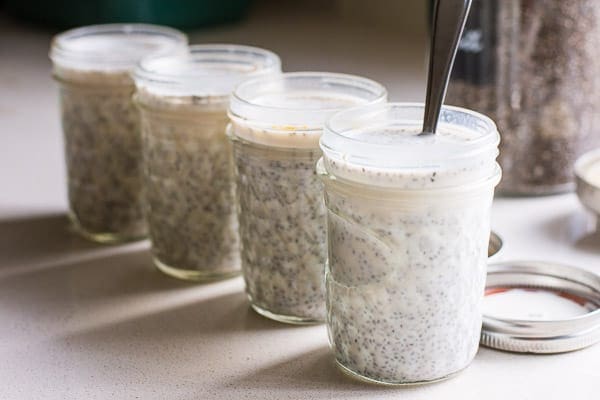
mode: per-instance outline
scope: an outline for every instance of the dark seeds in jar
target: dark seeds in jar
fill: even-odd
[[[211,109],[211,105],[203,105],[193,98],[181,98],[175,105],[147,94],[141,100],[152,107],[143,111],[142,121],[145,187],[148,206],[148,220],[153,253],[158,262],[170,268],[188,271],[195,275],[192,279],[203,280],[217,279],[240,272],[238,224],[234,200],[234,188],[231,146],[224,132],[228,120],[224,109]]]
[[[321,155],[320,149],[299,150],[267,148],[235,140],[234,150],[240,211],[239,218],[242,243],[242,265],[248,293],[254,305],[275,314],[313,321],[323,321],[325,317],[324,267],[326,256],[326,241],[325,210],[322,200],[322,185],[315,171],[315,163]]]
[[[464,106],[487,114],[496,121],[502,137],[499,160],[504,172],[499,189],[504,192],[520,194],[549,194],[573,189],[573,163],[582,152],[600,145],[600,134],[596,131],[600,121],[600,73],[600,2],[592,0],[551,1],[497,0],[483,0],[473,11],[465,35],[475,32],[481,34],[481,53],[460,50],[454,77],[449,89],[447,103]],[[465,63],[461,69],[461,57]]]
[[[90,235],[107,234],[117,239],[127,239],[140,238],[146,234],[146,225],[144,220],[141,167],[141,145],[138,114],[130,98],[134,90],[132,85],[102,88],[97,87],[85,88],[64,83],[61,88],[62,123],[65,137],[65,152],[68,174],[68,190],[70,207],[73,219],[78,228]]]

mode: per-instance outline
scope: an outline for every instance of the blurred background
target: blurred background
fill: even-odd
[[[325,69],[366,74],[375,79],[390,78],[380,71],[411,69],[417,66],[420,73],[424,70],[424,53],[428,0],[406,0],[400,1],[378,0],[365,1],[359,0],[181,0],[96,0],[83,2],[76,0],[44,1],[40,0],[1,0],[3,34],[12,36],[2,39],[4,49],[19,48],[18,36],[52,34],[70,28],[84,25],[117,22],[142,22],[166,25],[185,30],[192,43],[225,41],[266,47],[280,54],[288,70],[309,69]],[[394,80],[381,82],[401,89],[403,79],[397,73]]]
[[[418,101],[423,99],[426,62],[427,0],[404,0],[400,1],[378,0],[154,0],[0,0],[0,136],[3,140],[0,149],[0,168],[4,187],[11,187],[10,191],[0,189],[0,213],[13,215],[51,209],[59,211],[66,209],[65,173],[56,86],[50,75],[51,68],[48,52],[52,36],[66,28],[96,23],[135,21],[171,25],[185,30],[190,36],[190,43],[235,43],[261,46],[281,55],[284,71],[312,70],[352,73],[372,78],[387,86],[392,100]]]
[[[414,18],[417,14],[423,14],[427,0],[406,0],[398,2],[383,0],[306,0],[300,1],[252,0],[95,0],[82,2],[77,0],[46,1],[38,0],[4,0],[7,12],[22,19],[52,27],[66,28],[83,25],[116,22],[142,22],[169,25],[182,29],[193,29],[230,22],[238,21],[257,9],[264,7],[272,8],[279,5],[295,5],[295,8],[309,8],[315,11],[327,12],[345,18],[391,26],[401,26],[405,29],[421,29],[422,23],[418,17]],[[398,21],[397,15],[412,16]]]

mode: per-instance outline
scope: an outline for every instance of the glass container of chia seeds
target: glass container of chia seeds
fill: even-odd
[[[217,45],[192,45],[186,53],[147,58],[140,63],[134,74],[137,87],[136,99],[141,111],[144,188],[147,205],[147,219],[155,264],[164,273],[182,279],[205,281],[229,277],[240,273],[238,224],[234,198],[233,163],[230,144],[225,133],[228,122],[227,109],[231,92],[240,81],[255,76],[280,74],[280,58],[269,51],[248,46],[215,44]]]
[[[348,107],[385,102],[387,95],[385,88],[371,80],[351,75],[317,72],[285,73],[275,78],[251,80],[242,84],[233,93],[229,114],[232,121],[228,133],[234,145],[234,149],[240,229],[242,245],[242,267],[248,295],[253,308],[260,314],[279,321],[291,323],[315,323],[325,321],[325,300],[324,269],[327,252],[325,210],[322,200],[323,188],[315,171],[315,165],[321,154],[318,142],[323,130],[323,123],[336,112]]]
[[[184,34],[171,28],[140,24],[110,24],[79,28],[64,32],[54,38],[50,53],[53,64],[53,75],[60,85],[60,99],[65,146],[65,154],[68,176],[68,193],[71,221],[78,232],[92,240],[102,242],[119,242],[143,238],[147,233],[143,212],[141,166],[141,141],[139,129],[138,113],[131,99],[135,85],[129,74],[140,59],[150,54],[175,52],[184,48],[188,41]]]
[[[326,278],[327,292],[327,321],[331,345],[337,362],[343,370],[358,378],[385,384],[409,384],[435,381],[451,376],[469,365],[478,348],[482,322],[482,310],[490,229],[490,215],[494,189],[500,179],[500,168],[496,162],[500,135],[491,119],[466,109],[443,107],[437,134],[421,136],[423,105],[392,103],[354,109],[338,113],[327,122],[321,142],[323,157],[316,167],[325,184],[329,252]]]
[[[499,186],[500,191],[507,194],[528,195],[550,194],[574,190],[573,166],[577,157],[587,150],[600,146],[600,133],[597,128],[600,122],[600,2],[596,0],[482,0],[474,3],[459,49],[446,101],[450,104],[467,107],[484,113],[495,119],[502,137],[499,161],[503,170],[503,179]]]

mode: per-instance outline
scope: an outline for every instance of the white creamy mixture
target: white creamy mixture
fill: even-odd
[[[291,121],[284,124],[277,125],[266,123],[260,126],[251,126],[240,119],[235,126],[235,135],[249,142],[270,147],[305,149],[318,149],[322,130],[321,125],[317,128]],[[279,108],[281,114],[285,114],[287,110],[305,110],[306,114],[316,111],[321,112],[328,110],[337,110],[352,107],[360,104],[360,99],[353,96],[341,96],[333,98],[328,95],[318,91],[302,91],[298,90],[291,93],[265,93],[253,99],[253,103],[267,108],[268,112],[276,112]]]
[[[482,173],[481,165],[465,166],[443,169],[433,166],[426,168],[387,169],[375,168],[325,158],[319,170],[325,174],[329,245],[329,265],[327,277],[328,324],[331,342],[338,363],[353,372],[369,379],[391,383],[410,383],[437,380],[465,368],[477,352],[481,326],[481,310],[486,273],[487,248],[490,229],[490,211],[495,181],[485,182],[494,172],[484,174],[477,188],[457,192],[457,185],[467,188],[466,181]],[[439,145],[435,141],[465,141],[464,135],[453,136],[447,132],[437,137],[407,139],[432,141],[431,146]]]

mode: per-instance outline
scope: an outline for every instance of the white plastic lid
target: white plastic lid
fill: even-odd
[[[207,45],[190,45],[187,52],[163,56],[150,57],[141,61],[135,71],[134,76],[137,86],[156,94],[172,96],[229,96],[237,84],[246,79],[253,77],[280,73],[281,67],[280,58],[273,52],[259,48],[239,45],[221,44],[211,44]]]
[[[352,75],[323,72],[294,72],[272,77],[254,79],[240,84],[232,95],[230,103],[230,116],[234,119],[249,125],[274,130],[281,129],[287,131],[294,129],[304,131],[317,130],[320,135],[326,120],[338,111],[354,106],[386,102],[387,94],[386,88],[372,80]]]
[[[168,27],[145,24],[106,24],[88,26],[69,30],[54,37],[51,48],[50,57],[55,64],[67,68],[104,71],[109,70],[126,71],[132,69],[143,57],[153,54],[167,54],[185,46],[188,42],[185,34],[179,31]]]
[[[484,115],[465,109],[454,107],[443,107],[436,135],[420,135],[424,111],[424,104],[400,103],[388,103],[350,109],[338,113],[328,120],[320,143],[324,153],[324,165],[327,171],[339,178],[382,186],[390,186],[406,188],[437,188],[477,182],[500,174],[496,162],[500,137],[494,122]]]

